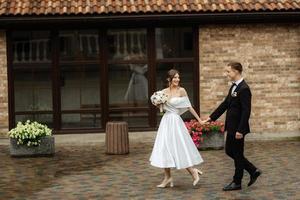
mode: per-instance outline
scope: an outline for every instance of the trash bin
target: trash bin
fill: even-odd
[[[128,126],[127,122],[121,121],[110,121],[112,122],[107,122],[106,127],[106,153],[109,154],[128,154],[129,152],[129,141],[128,130]]]

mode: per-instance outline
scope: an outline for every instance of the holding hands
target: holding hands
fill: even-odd
[[[210,122],[211,120],[211,118],[210,117],[206,117],[206,118],[203,122],[206,124]]]
[[[212,120],[210,119],[212,118],[208,117],[204,120],[200,122],[200,121],[199,121],[201,125],[201,122],[204,124],[206,124],[210,122]],[[243,138],[243,134],[238,132],[236,132],[235,138],[238,139],[242,139]]]
[[[207,124],[206,123],[206,122],[201,120],[200,118],[198,121],[200,124],[201,125]]]
[[[209,117],[203,120],[199,119],[198,118],[198,122],[202,125],[208,124],[211,119]]]

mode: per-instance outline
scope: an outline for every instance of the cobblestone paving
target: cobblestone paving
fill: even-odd
[[[66,145],[60,144],[56,145],[56,153],[54,157],[34,158],[10,158],[7,145],[0,145],[0,199],[43,199],[47,200],[70,199],[163,199],[171,200],[176,199],[195,199],[199,200],[222,199],[264,200],[275,199],[300,199],[300,141],[254,141],[246,143],[246,156],[262,170],[263,174],[253,186],[247,188],[249,177],[245,171],[243,190],[239,191],[227,192],[222,191],[223,185],[231,181],[233,170],[233,162],[225,154],[223,150],[211,151],[200,151],[206,163],[196,167],[203,169],[204,174],[201,178],[200,184],[196,187],[192,187],[192,179],[186,170],[172,170],[175,187],[163,189],[156,188],[163,178],[163,170],[150,166],[148,161],[153,143],[153,138],[130,140],[130,155],[105,155],[104,142],[82,145]]]

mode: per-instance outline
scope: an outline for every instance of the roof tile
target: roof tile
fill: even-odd
[[[155,0],[79,0],[0,0],[0,16],[13,15],[43,15],[82,14],[101,14],[124,13],[128,14],[141,13],[160,13],[175,12],[179,13],[196,12],[224,12],[255,11],[281,11],[300,10],[300,0]]]

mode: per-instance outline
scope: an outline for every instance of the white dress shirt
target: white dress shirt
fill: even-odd
[[[243,78],[242,78],[232,83],[236,83],[235,84],[232,89],[231,92],[232,95],[233,93],[237,87],[243,80]]]

